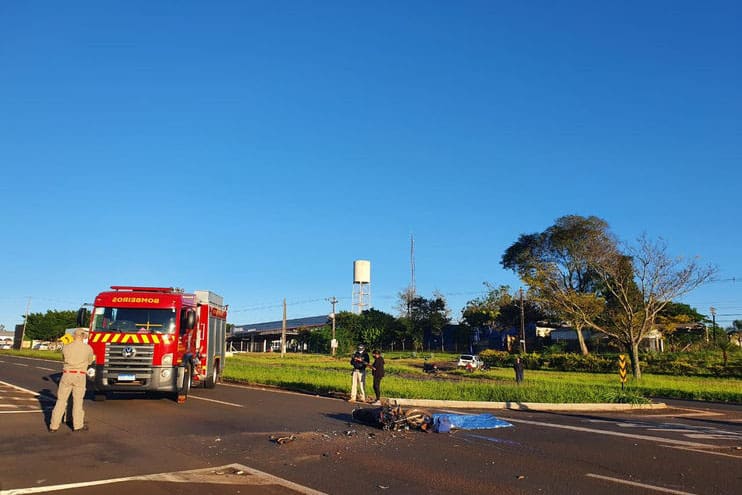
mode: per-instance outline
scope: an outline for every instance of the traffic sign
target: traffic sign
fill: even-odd
[[[620,355],[619,356],[619,374],[623,388],[625,383],[627,379],[626,356],[622,354]]]

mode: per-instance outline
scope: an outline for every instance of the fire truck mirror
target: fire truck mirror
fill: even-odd
[[[77,327],[87,327],[89,323],[89,317],[90,313],[88,309],[82,306],[77,312],[76,321]]]
[[[193,329],[195,327],[196,319],[196,314],[194,310],[190,309],[183,312],[182,314],[181,329],[181,333],[185,333],[185,331]]]

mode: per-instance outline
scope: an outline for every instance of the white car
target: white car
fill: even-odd
[[[477,355],[464,354],[460,355],[457,363],[457,367],[469,367],[472,369],[477,369],[482,366],[482,362]]]

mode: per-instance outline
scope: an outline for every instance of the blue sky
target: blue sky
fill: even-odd
[[[541,231],[565,214],[602,216],[621,239],[630,242],[643,233],[666,240],[671,253],[718,265],[719,279],[682,299],[705,314],[715,305],[721,325],[742,317],[742,202],[738,196],[742,177],[742,5],[738,2],[487,2],[296,2],[7,2],[0,4],[0,264],[0,322],[9,328],[20,322],[30,297],[32,312],[76,308],[110,285],[152,285],[214,290],[231,305],[230,322],[238,324],[281,319],[281,299],[287,298],[289,318],[329,313],[328,297],[337,296],[340,310],[351,310],[353,259],[370,259],[372,303],[378,309],[394,313],[398,295],[409,283],[410,234],[415,235],[417,292],[429,298],[436,290],[446,295],[455,318],[467,301],[481,294],[484,281],[520,288],[520,281],[498,265],[502,253],[522,233]]]

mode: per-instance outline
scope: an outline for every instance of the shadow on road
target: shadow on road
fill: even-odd
[[[349,423],[355,423],[355,421],[351,413],[331,413],[329,414],[325,414],[326,417],[339,421],[341,421]]]

